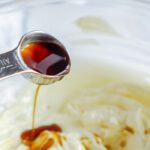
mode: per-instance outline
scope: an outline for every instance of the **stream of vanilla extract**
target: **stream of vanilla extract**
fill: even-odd
[[[32,136],[34,136],[35,130],[35,125],[36,119],[35,121],[36,117],[36,113],[37,103],[39,92],[41,88],[41,85],[38,85],[36,89],[35,95],[34,98],[33,110],[32,115]]]
[[[45,130],[57,132],[62,132],[62,130],[60,126],[56,124],[46,125],[41,126],[37,127],[36,126],[36,116],[37,112],[36,114],[37,105],[39,94],[41,87],[41,85],[38,85],[35,92],[33,107],[32,118],[32,128],[28,130],[23,131],[21,135],[21,137],[23,144],[24,144],[30,147],[31,146],[33,141],[37,138],[39,134]]]

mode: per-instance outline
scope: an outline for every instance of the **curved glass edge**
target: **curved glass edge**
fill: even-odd
[[[148,0],[140,1],[142,0],[121,0],[123,1],[115,0],[104,0],[106,1],[100,0],[68,0],[25,0],[27,1],[21,0],[4,0],[0,1],[0,13],[3,13],[16,10],[17,9],[23,9],[25,7],[29,6],[44,5],[49,3],[50,4],[62,4],[67,3],[79,5],[97,5],[101,4],[106,5],[126,5],[131,7],[135,7],[147,9],[149,10],[150,6],[150,1]]]

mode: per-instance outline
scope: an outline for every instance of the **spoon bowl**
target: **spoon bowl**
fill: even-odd
[[[0,54],[0,80],[5,78],[10,77],[17,74],[21,74],[27,79],[30,81],[31,81],[36,84],[45,85],[53,83],[60,80],[66,75],[69,73],[71,65],[70,58],[68,53],[66,49],[61,42],[60,43],[57,39],[50,35],[41,31],[33,31],[24,35],[21,39],[17,47],[13,50],[3,54]],[[36,43],[38,42],[42,42],[50,44],[54,44],[60,48],[61,48],[64,53],[65,51],[65,54],[68,59],[68,63],[66,67],[60,72],[54,75],[44,74],[28,66],[28,64],[26,64],[22,57],[21,52],[24,47],[31,43]]]

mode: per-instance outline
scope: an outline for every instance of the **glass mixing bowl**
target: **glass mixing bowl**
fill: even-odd
[[[12,0],[0,2],[0,54],[14,48],[23,34],[32,30],[42,30],[54,36],[62,42],[66,47],[69,50],[72,62],[72,71],[64,80],[57,84],[42,87],[42,91],[39,97],[41,101],[38,107],[38,112],[37,123],[41,121],[40,116],[45,113],[44,118],[47,118],[46,111],[50,108],[54,111],[59,111],[62,105],[61,99],[67,99],[74,93],[78,93],[83,88],[90,87],[97,84],[98,80],[102,83],[101,78],[105,76],[109,77],[114,76],[115,80],[121,79],[128,80],[128,76],[131,76],[133,82],[144,82],[149,85],[150,81],[150,27],[150,5],[149,1],[143,0],[71,0],[29,0],[23,1]],[[0,82],[0,139],[6,138],[6,141],[0,140],[1,150],[14,150],[16,145],[11,140],[15,138],[17,142],[22,129],[31,128],[32,107],[33,99],[36,86],[19,76],[17,76]],[[150,102],[143,102],[146,106],[150,106]],[[9,146],[5,143],[12,143]],[[49,105],[45,102],[50,101]],[[119,72],[114,70],[120,70]]]

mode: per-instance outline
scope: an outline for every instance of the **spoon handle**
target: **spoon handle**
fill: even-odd
[[[15,48],[14,50],[1,54],[0,55],[0,80],[11,76],[22,72],[23,70],[22,66],[19,64],[21,64],[19,59],[17,55],[17,51]]]

